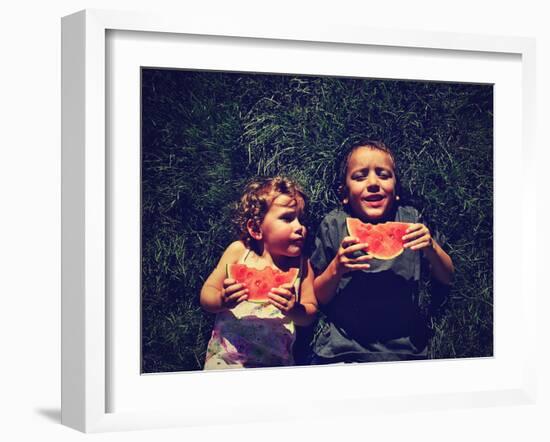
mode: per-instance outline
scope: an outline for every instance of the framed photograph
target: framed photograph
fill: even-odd
[[[259,421],[310,416],[357,415],[371,412],[532,403],[535,393],[534,359],[536,295],[534,271],[526,262],[534,243],[528,220],[534,219],[535,193],[525,194],[508,177],[528,174],[534,154],[534,41],[530,39],[344,27],[257,27],[249,23],[210,23],[207,18],[174,19],[149,15],[89,10],[63,18],[62,151],[62,423],[85,432]],[[273,363],[260,368],[235,370],[203,370],[211,348],[216,317],[202,309],[198,293],[225,250],[242,232],[232,229],[233,210],[248,182],[257,177],[284,175],[299,186],[308,197],[303,253],[309,256],[315,248],[314,237],[325,215],[340,205],[338,173],[345,148],[364,138],[380,140],[392,148],[401,204],[413,204],[454,262],[456,281],[440,301],[429,278],[414,293],[429,332],[421,346],[416,335],[407,342],[421,358],[405,357],[384,362],[320,364],[315,345],[330,326],[330,312],[323,311],[309,327],[297,327],[291,364]],[[520,245],[517,259],[507,259],[506,233],[519,225]],[[246,408],[246,415],[228,412]],[[288,391],[301,392],[290,399]]]

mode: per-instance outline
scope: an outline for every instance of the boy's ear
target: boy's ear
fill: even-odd
[[[253,239],[257,240],[261,240],[262,238],[262,234],[261,230],[254,220],[250,219],[249,219],[246,224],[247,230],[249,234]]]
[[[347,196],[347,189],[344,185],[340,185],[339,187],[338,185],[337,193],[343,205],[344,205],[348,204],[349,200],[349,199]]]

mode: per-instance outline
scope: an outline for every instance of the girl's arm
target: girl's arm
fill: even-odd
[[[247,292],[242,284],[235,284],[236,281],[227,278],[227,265],[237,262],[245,251],[245,245],[240,241],[235,241],[226,249],[216,267],[203,284],[200,295],[200,302],[202,307],[207,311],[213,313],[217,313],[233,306],[245,299]],[[225,290],[225,298],[224,295],[224,288]]]
[[[288,316],[299,326],[306,326],[311,324],[315,319],[318,309],[316,297],[314,293],[313,283],[314,281],[314,274],[309,260],[305,260],[303,280],[302,278],[300,288],[300,303],[296,302],[293,309],[289,312]]]

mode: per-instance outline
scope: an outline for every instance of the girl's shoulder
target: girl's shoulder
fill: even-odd
[[[243,242],[238,240],[231,243],[225,250],[224,255],[227,259],[227,260],[232,262],[236,262],[249,250]]]

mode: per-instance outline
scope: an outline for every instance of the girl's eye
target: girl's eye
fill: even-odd
[[[382,178],[387,179],[392,177],[392,175],[389,171],[385,170],[380,170],[379,172],[378,170],[378,175]]]
[[[366,178],[366,174],[360,173],[356,174],[355,173],[352,177],[353,180],[357,181],[361,181],[365,179]]]

